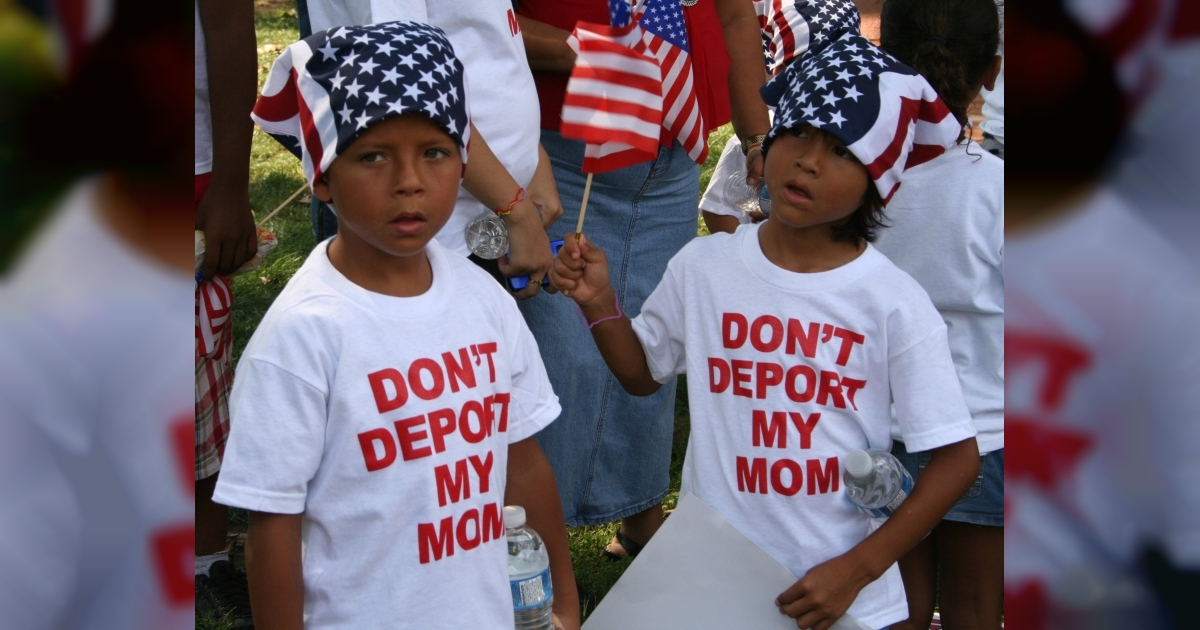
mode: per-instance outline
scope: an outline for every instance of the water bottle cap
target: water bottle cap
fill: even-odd
[[[844,462],[846,471],[853,477],[863,477],[868,475],[872,471],[873,463],[871,456],[866,451],[860,450],[854,450],[849,453]]]
[[[504,523],[507,530],[524,526],[526,522],[526,513],[524,508],[520,506],[507,506],[503,508]]]

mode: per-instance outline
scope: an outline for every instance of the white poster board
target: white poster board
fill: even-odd
[[[774,603],[776,597],[798,580],[786,568],[691,493],[679,500],[677,508],[605,597],[583,626],[583,630],[659,630],[665,628],[687,628],[691,630],[727,630],[731,628],[753,628],[757,630],[796,630],[795,620],[781,614]],[[839,630],[859,630],[867,627],[846,615],[833,627]]]

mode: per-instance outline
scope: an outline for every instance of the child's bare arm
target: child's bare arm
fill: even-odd
[[[555,287],[575,300],[587,321],[593,322],[618,315],[615,293],[610,284],[607,262],[604,252],[585,238],[577,240],[575,234],[567,234],[551,269],[551,280]],[[662,386],[652,377],[642,346],[627,317],[621,316],[595,325],[590,331],[607,365],[627,392],[636,396],[649,396]]]
[[[580,617],[578,598],[558,490],[551,466],[534,438],[530,437],[509,446],[506,489],[504,500],[506,505],[520,505],[526,509],[527,522],[543,539],[549,552],[554,599],[553,608],[557,630],[579,629]]]
[[[304,593],[301,557],[301,515],[251,512],[246,549],[246,562],[252,609],[256,628],[260,630],[303,630],[303,611]]]
[[[778,597],[776,602],[782,612],[796,619],[797,627],[826,630],[845,613],[863,587],[882,576],[887,569],[921,540],[945,515],[970,487],[979,471],[979,457],[976,441],[973,437],[966,440],[933,449],[931,459],[910,495],[881,527],[847,553],[814,567],[802,578]]]

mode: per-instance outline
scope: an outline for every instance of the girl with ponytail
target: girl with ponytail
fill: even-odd
[[[1001,24],[995,0],[887,0],[881,16],[881,48],[926,77],[964,129],[956,145],[937,158],[906,171],[888,210],[889,229],[881,232],[875,246],[922,285],[947,324],[951,354],[976,430],[981,461],[979,478],[931,533],[900,560],[910,619],[891,627],[911,630],[929,628],[936,601],[945,627],[1000,629],[1003,596],[1004,452],[1004,286],[1003,282],[1004,162],[969,139],[968,107],[984,87],[992,90],[1001,66],[997,50]],[[892,451],[917,479],[930,458],[927,452],[908,452],[904,442],[896,439]]]

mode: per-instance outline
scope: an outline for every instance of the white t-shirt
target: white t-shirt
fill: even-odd
[[[905,171],[902,184],[885,210],[889,227],[880,230],[875,246],[901,269],[914,278],[925,290],[947,324],[950,349],[966,401],[976,425],[980,453],[984,453],[1003,448],[1004,410],[1004,293],[1003,260],[1004,197],[1003,160],[983,150],[977,143],[954,146],[940,157]],[[893,422],[892,437],[899,440],[899,425]]]
[[[720,215],[724,215],[737,217],[740,224],[746,224],[750,222],[749,215],[732,206],[726,199],[725,192],[725,185],[729,177],[740,171],[745,172],[745,155],[741,148],[740,139],[735,135],[729,138],[715,167],[706,189],[703,194],[699,203],[699,209]]]
[[[433,270],[433,285],[424,295],[400,299],[370,292],[349,281],[329,263],[326,241],[318,245],[265,315],[239,362],[230,402],[231,432],[214,501],[250,510],[303,516],[303,565],[307,629],[393,629],[400,620],[412,628],[513,628],[502,517],[508,445],[530,437],[554,420],[560,411],[533,338],[511,297],[486,273],[432,241],[426,248]]]
[[[0,625],[25,629],[58,628],[80,630],[193,628],[194,622],[194,448],[194,280],[190,272],[170,269],[130,249],[98,215],[95,182],[86,180],[70,192],[11,273],[0,312],[0,421],[3,428],[0,475],[0,564],[11,569],[0,577]]]
[[[841,461],[851,449],[890,448],[889,407],[894,398],[905,440],[920,451],[967,439],[975,434],[947,348],[945,325],[919,285],[870,246],[852,262],[825,273],[799,274],[778,268],[763,255],[758,240],[759,225],[745,225],[732,234],[718,234],[693,241],[671,260],[664,277],[633,322],[653,377],[660,382],[687,372],[691,430],[683,471],[681,493],[693,492],[799,577],[814,566],[850,550],[868,535],[872,521],[841,492]],[[907,617],[907,604],[898,568],[894,565],[878,580],[865,587],[847,612],[871,627],[883,627]]]
[[[468,105],[471,121],[486,140],[493,152],[520,186],[527,187],[537,167],[540,132],[540,106],[512,3],[505,0],[308,0],[309,18],[314,32],[341,25],[360,25],[400,20],[429,23],[444,30],[465,70],[469,93]],[[461,187],[454,213],[436,237],[442,245],[465,256],[471,253],[465,242],[465,230],[472,218],[489,209]]]
[[[194,149],[195,153],[195,175],[212,172],[212,133],[211,114],[209,101],[205,34],[203,30],[197,0],[195,7],[195,131]]]
[[[1102,188],[1071,214],[1032,234],[1009,234],[1006,268],[1007,440],[1012,446],[1006,464],[1005,581],[1014,590],[1035,582],[1051,594],[1082,572],[1103,578],[1134,573],[1139,543],[1145,538],[1156,539],[1176,565],[1193,570],[1200,566],[1200,426],[1200,341],[1195,332],[1200,316],[1200,284],[1179,255],[1140,220],[1122,198]]]

